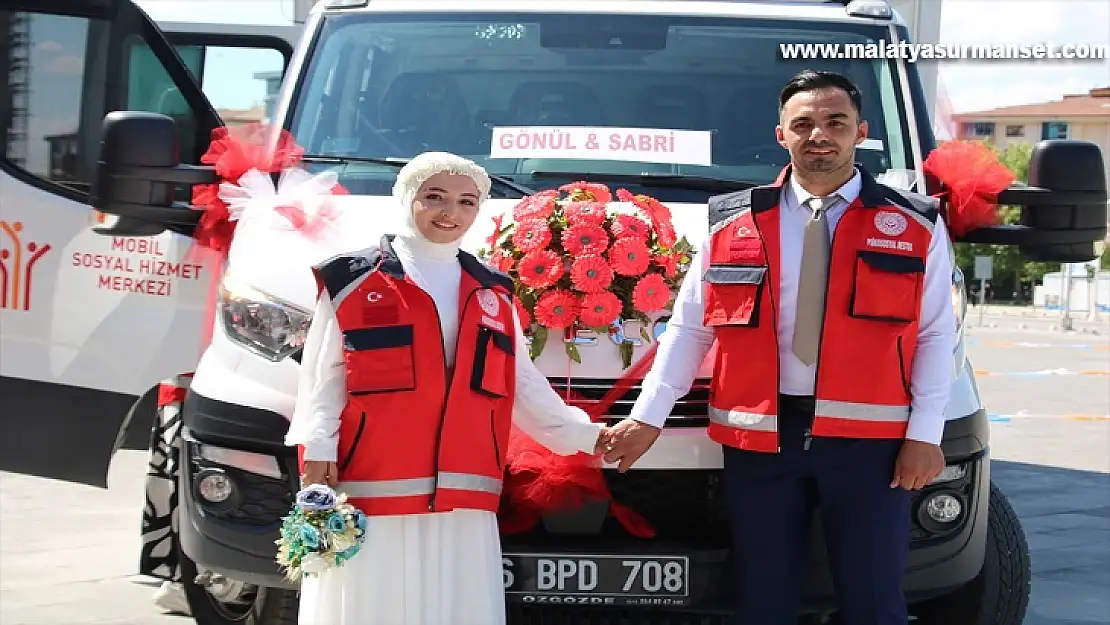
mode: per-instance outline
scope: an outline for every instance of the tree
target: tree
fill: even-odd
[[[1059,270],[1060,263],[1028,262],[1022,257],[1017,246],[1003,246],[961,243],[956,245],[956,263],[970,281],[974,275],[974,257],[979,256],[990,256],[992,260],[992,277],[993,293],[1003,299],[1009,299],[1010,294],[1016,292],[1021,300],[1024,285],[1028,285],[1031,294],[1033,284],[1039,282],[1046,273]],[[1023,142],[1009,143],[1004,150],[987,141],[986,146],[994,151],[1002,163],[1013,172],[1017,180],[1024,183],[1028,183],[1028,172],[1033,146]],[[999,207],[1000,220],[1005,224],[1015,224],[1020,221],[1021,207],[1005,205]],[[1103,257],[1104,267],[1107,259]]]

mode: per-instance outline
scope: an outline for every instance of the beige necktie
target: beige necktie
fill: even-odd
[[[825,306],[825,297],[830,251],[830,238],[826,213],[837,202],[838,196],[834,195],[823,198],[813,196],[803,204],[812,211],[812,215],[806,224],[800,277],[798,286],[796,316],[793,340],[793,352],[806,366],[816,363]]]

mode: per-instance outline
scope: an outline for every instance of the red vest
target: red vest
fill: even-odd
[[[515,334],[511,279],[488,268],[466,252],[459,252],[462,275],[458,313],[459,325],[453,369],[446,366],[440,322],[433,298],[407,278],[387,235],[379,247],[335,257],[313,268],[320,294],[326,292],[332,300],[343,336],[348,399],[341,416],[338,447],[339,491],[347,494],[351,503],[370,515],[418,514],[463,508],[498,511],[515,394]]]
[[[862,192],[840,218],[832,239],[826,307],[816,372],[816,413],[811,429],[811,436],[892,439],[904,438],[911,409],[910,381],[922,297],[925,262],[937,214],[931,199],[883,187],[861,168]],[[705,280],[705,325],[714,328],[718,346],[711,385],[709,437],[718,443],[738,448],[766,452],[778,452],[779,350],[777,332],[780,269],[779,196],[790,169],[788,165],[773,184],[709,199],[710,254]]]

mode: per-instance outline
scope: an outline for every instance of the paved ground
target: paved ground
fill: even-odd
[[[1034,573],[1033,596],[1026,625],[1110,625],[1110,489],[1110,322],[1076,324],[1077,333],[1052,330],[1053,318],[989,312],[979,327],[977,313],[969,313],[970,354],[980,374],[981,393],[991,413],[995,479],[1009,495],[1024,524],[1032,552]],[[132,576],[137,562],[143,456],[133,451],[118,456],[107,491],[0,473],[0,624],[87,625],[97,624],[188,625],[190,620],[162,614],[148,601],[155,587]]]

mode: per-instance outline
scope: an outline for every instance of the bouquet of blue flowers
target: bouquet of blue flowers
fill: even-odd
[[[286,579],[296,582],[303,576],[315,576],[331,568],[341,566],[358,552],[365,539],[367,518],[361,511],[346,502],[346,495],[337,493],[326,485],[316,484],[306,487],[297,493],[296,502],[289,515],[283,518],[280,540],[275,541],[278,546],[277,562],[285,571]]]

